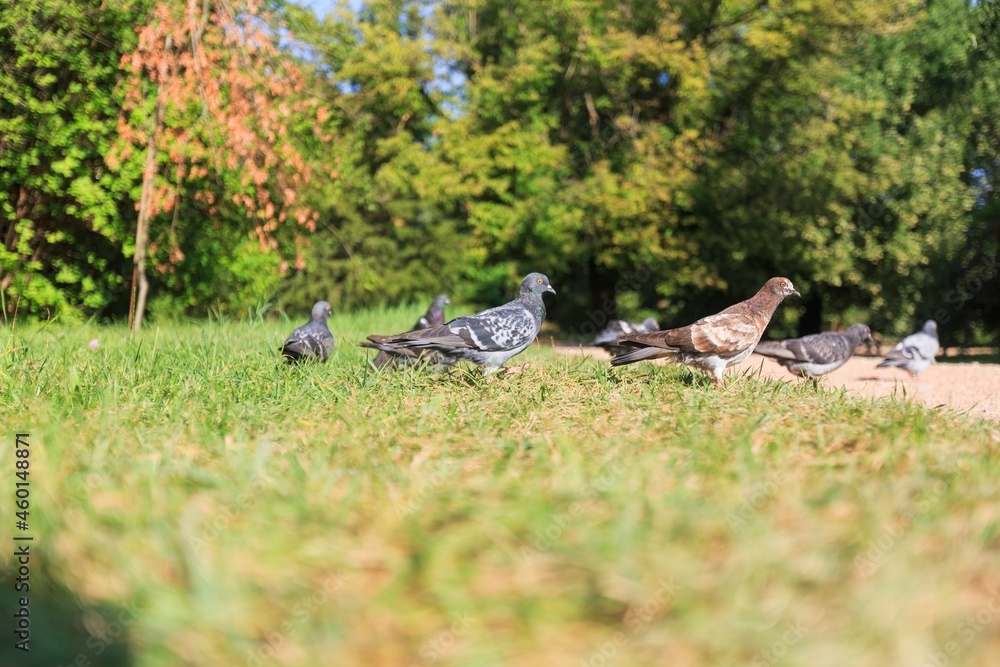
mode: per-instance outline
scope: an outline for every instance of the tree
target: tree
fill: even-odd
[[[941,91],[954,118],[947,129],[951,133],[958,127],[965,146],[963,170],[960,177],[974,199],[966,234],[959,252],[936,268],[936,289],[930,295],[927,311],[937,320],[944,341],[968,345],[995,342],[1000,326],[1000,201],[997,196],[1000,183],[1000,135],[995,110],[1000,104],[1000,11],[996,2],[982,2],[972,7],[947,3],[940,7],[939,25],[943,28],[967,28],[967,32],[956,38],[966,57],[957,67],[947,67],[952,63],[940,62],[935,72],[937,81],[946,76],[952,83]],[[966,13],[967,20],[955,21]]]
[[[474,240],[483,250],[480,261],[484,272],[495,263],[508,267],[506,275],[529,269],[545,271],[567,289],[554,314],[600,309],[613,298],[616,280],[642,266],[659,271],[692,252],[687,240],[674,232],[684,192],[699,167],[703,140],[687,125],[705,105],[708,67],[705,49],[682,38],[683,22],[672,3],[614,3],[571,0],[549,4],[483,1],[471,3],[443,3],[434,29],[449,46],[442,56],[465,81],[463,112],[441,128],[441,158],[458,174],[463,187],[455,190],[456,196],[469,197],[468,212]],[[635,286],[655,295],[655,284]]]
[[[612,317],[616,281],[644,266],[656,281],[634,287],[647,305],[658,305],[665,323],[686,320],[751,293],[771,275],[788,275],[804,290],[806,306],[781,309],[776,333],[790,333],[797,316],[801,334],[841,323],[844,317],[870,318],[874,326],[896,332],[912,327],[937,280],[933,269],[954,259],[967,233],[973,197],[963,178],[963,151],[971,127],[949,95],[963,87],[971,8],[961,2],[881,4],[855,0],[834,5],[799,1],[710,3],[696,2],[630,3],[572,0],[546,5],[481,0],[471,3],[443,3],[435,29],[451,47],[446,60],[466,81],[463,111],[441,127],[440,156],[461,175],[475,241],[483,250],[484,265],[515,262],[542,268],[581,296],[570,313],[600,311]]]
[[[333,178],[317,182],[308,197],[322,216],[305,262],[284,285],[283,301],[305,308],[320,297],[346,305],[391,302],[447,291],[453,295],[476,281],[463,280],[469,243],[462,210],[465,204],[447,195],[455,184],[455,175],[444,169],[438,156],[438,125],[447,117],[443,109],[456,104],[454,96],[442,88],[435,68],[437,45],[427,30],[427,15],[421,2],[382,0],[366,4],[358,14],[344,7],[319,22],[311,12],[292,13],[295,33],[303,40],[312,77],[310,88],[324,96],[323,106],[331,111],[324,131],[335,138],[324,149],[323,158]]]
[[[777,336],[866,320],[877,330],[898,335],[933,315],[946,339],[977,342],[996,330],[1000,240],[996,203],[998,43],[996,4],[948,0],[883,4],[852,0],[839,3],[561,0],[543,5],[522,0],[372,0],[353,12],[347,2],[323,20],[292,4],[213,0],[109,0],[93,11],[77,1],[25,0],[0,14],[0,159],[1,211],[0,281],[9,313],[115,316],[133,303],[138,327],[147,307],[155,314],[203,314],[208,307],[240,308],[274,296],[300,307],[322,297],[345,306],[409,299],[445,290],[479,303],[496,303],[527,270],[544,270],[561,289],[550,319],[580,334],[616,315],[657,315],[667,325],[688,320],[750,294],[771,274],[789,275],[806,297],[780,310],[772,328]]]
[[[0,284],[7,315],[60,316],[71,321],[93,313],[115,313],[127,283],[119,247],[128,232],[124,215],[130,183],[114,176],[104,165],[103,156],[108,153],[116,135],[115,124],[120,110],[112,93],[121,75],[117,65],[122,53],[132,49],[137,41],[133,26],[151,4],[143,0],[108,0],[95,12],[93,3],[76,0],[26,0],[5,5],[0,14],[0,136]]]
[[[172,213],[166,245],[155,264],[158,272],[166,274],[186,258],[176,237],[182,202],[191,202],[203,219],[219,217],[235,225],[234,210],[242,212],[263,253],[280,249],[278,234],[291,219],[302,229],[313,231],[318,215],[301,201],[298,194],[313,174],[291,132],[322,116],[311,98],[303,94],[304,77],[295,60],[279,46],[283,28],[274,13],[252,0],[235,4],[225,0],[166,0],[156,5],[148,22],[140,29],[137,48],[121,59],[128,76],[123,83],[123,113],[118,121],[119,142],[107,159],[113,170],[140,182],[135,203],[138,212],[133,253],[136,279],[133,283],[132,325],[137,331],[142,325],[148,288],[147,252],[155,249],[149,238],[153,223],[165,224]],[[292,235],[295,245],[302,245],[297,229]],[[282,273],[288,266],[284,259],[280,265]]]

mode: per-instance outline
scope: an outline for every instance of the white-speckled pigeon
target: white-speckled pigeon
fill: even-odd
[[[652,316],[640,323],[630,322],[623,320],[615,320],[609,323],[605,329],[597,335],[591,345],[602,347],[614,357],[633,349],[619,345],[619,336],[637,333],[648,333],[660,330],[658,322]]]
[[[320,301],[313,305],[310,322],[294,330],[285,341],[281,350],[282,356],[290,361],[299,361],[305,359],[318,359],[325,362],[333,350],[335,343],[334,338],[325,321],[330,314],[330,305],[324,301]]]
[[[610,360],[613,366],[629,364],[648,359],[664,358],[710,372],[721,388],[724,369],[739,363],[748,357],[756,346],[776,309],[787,295],[799,295],[788,278],[775,277],[769,280],[757,294],[716,314],[705,317],[686,327],[645,334],[633,334],[620,337],[620,342],[636,349]]]
[[[843,365],[851,358],[862,341],[871,341],[871,333],[869,327],[863,324],[856,324],[849,327],[843,332],[827,332],[809,335],[803,337],[776,341],[765,341],[758,344],[753,352],[773,359],[786,368],[793,374],[801,377],[814,378],[822,377]]]
[[[555,293],[546,276],[539,273],[531,273],[525,277],[521,284],[518,296],[513,302],[473,315],[457,318],[441,326],[428,328],[392,336],[373,335],[360,345],[399,354],[432,349],[450,359],[470,361],[482,367],[486,374],[500,369],[506,361],[526,349],[536,338],[546,313],[542,295],[547,292]]]
[[[897,367],[902,368],[908,372],[915,378],[933,362],[940,346],[936,322],[928,319],[924,324],[921,330],[905,338],[886,354],[886,359],[876,367]]]
[[[372,362],[377,369],[388,365],[406,365],[418,363],[424,363],[439,369],[444,369],[456,360],[447,360],[441,353],[433,350],[426,350],[416,353],[408,350],[406,355],[384,350],[380,350]],[[414,331],[443,325],[445,321],[445,306],[451,304],[447,295],[439,294],[435,298],[425,314],[421,316],[410,331]]]

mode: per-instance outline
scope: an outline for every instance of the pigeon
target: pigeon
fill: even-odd
[[[436,368],[444,368],[450,365],[441,353],[433,350],[428,350],[414,354],[398,354],[381,349],[372,363],[377,368],[402,364],[412,364],[420,362],[429,364]],[[445,306],[451,303],[447,295],[439,294],[435,298],[431,305],[426,312],[411,329],[411,331],[441,326],[445,321]]]
[[[298,361],[306,359],[318,359],[325,362],[335,346],[334,338],[327,326],[326,319],[330,314],[330,305],[324,301],[319,301],[313,305],[310,322],[294,330],[285,341],[281,350],[282,357],[289,361]]]
[[[886,360],[879,364],[877,368],[888,367],[897,367],[902,368],[911,374],[915,379],[919,379],[919,374],[929,366],[934,360],[939,348],[939,342],[936,321],[928,320],[924,324],[921,330],[905,338],[886,354]]]
[[[639,323],[634,323],[623,320],[615,320],[609,323],[607,327],[597,335],[591,345],[602,347],[613,356],[617,356],[631,349],[618,344],[619,336],[637,333],[648,333],[657,331],[661,328],[654,318],[650,317]]]
[[[472,362],[483,368],[486,374],[499,370],[505,362],[528,347],[536,338],[546,313],[542,295],[547,292],[555,294],[546,276],[540,273],[530,273],[522,281],[517,298],[507,304],[472,315],[457,318],[440,326],[434,326],[393,336],[371,335],[361,346],[383,350],[395,354],[412,354],[427,350],[439,351],[449,362],[464,360]]]
[[[872,341],[869,326],[862,324],[856,324],[851,326],[842,333],[828,332],[809,335],[803,337],[776,341],[767,341],[759,343],[754,350],[755,353],[771,358],[797,376],[808,378],[820,378],[843,365],[851,358],[862,341]]]
[[[738,364],[749,356],[760,339],[778,305],[789,295],[799,295],[788,278],[776,277],[767,281],[757,294],[716,314],[705,317],[688,326],[652,333],[623,335],[619,341],[636,349],[611,359],[612,366],[620,366],[648,359],[664,358],[710,372],[719,387],[723,386],[723,372],[730,366]]]

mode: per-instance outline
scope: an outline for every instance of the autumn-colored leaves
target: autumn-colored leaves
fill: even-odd
[[[256,2],[231,3],[227,0],[164,0],[155,7],[148,23],[140,28],[137,48],[122,57],[121,67],[129,73],[123,84],[124,100],[118,126],[120,139],[106,160],[112,169],[122,169],[130,161],[145,159],[140,197],[135,205],[140,215],[136,257],[144,256],[145,227],[157,216],[174,211],[180,199],[188,196],[203,204],[206,216],[213,217],[228,203],[246,213],[262,249],[278,249],[277,232],[291,218],[298,225],[314,232],[317,216],[295,194],[312,177],[312,168],[288,131],[300,119],[318,119],[316,100],[303,94],[304,76],[297,63],[279,48],[280,24]],[[136,322],[141,322],[144,303],[136,303]],[[172,259],[184,256],[174,248],[168,256]],[[136,266],[141,282],[144,267]]]

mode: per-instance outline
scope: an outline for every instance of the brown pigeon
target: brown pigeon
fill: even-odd
[[[799,295],[788,278],[776,277],[769,280],[757,294],[716,314],[705,317],[688,326],[652,333],[624,335],[619,338],[620,343],[638,348],[610,360],[613,366],[625,365],[648,359],[665,358],[710,372],[721,388],[725,369],[741,362],[749,356],[759,341],[773,314],[784,298],[792,294]]]

